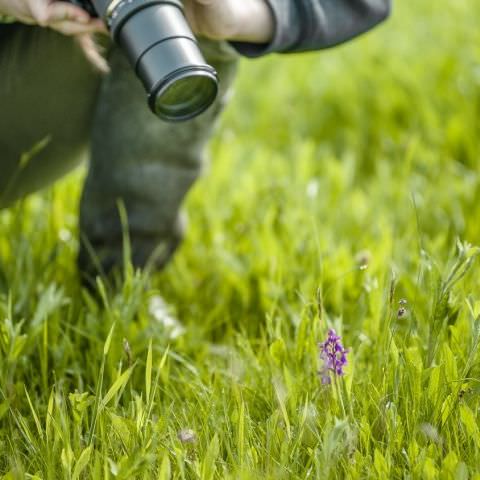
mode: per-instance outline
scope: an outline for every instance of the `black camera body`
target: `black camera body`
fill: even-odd
[[[208,109],[216,98],[218,91],[218,81],[215,69],[206,63],[184,15],[181,1],[175,0],[69,0],[69,2],[81,7],[91,15],[102,18],[109,30],[113,39],[125,53],[136,73],[142,82],[147,92],[149,106],[156,115],[167,121],[179,121],[190,120]]]

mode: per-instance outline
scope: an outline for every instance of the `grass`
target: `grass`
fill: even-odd
[[[347,46],[327,52],[244,63],[236,95],[211,146],[212,166],[188,199],[191,228],[186,243],[166,271],[151,278],[130,269],[120,292],[104,292],[100,307],[79,286],[75,269],[77,208],[82,172],[0,214],[0,473],[3,479],[97,478],[254,479],[359,478],[480,479],[480,294],[478,248],[480,241],[480,39],[475,0],[422,2],[397,2],[394,18],[379,30]],[[350,349],[347,375],[329,386],[321,386],[317,345],[333,326]]]

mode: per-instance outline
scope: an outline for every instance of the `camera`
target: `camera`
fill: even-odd
[[[142,82],[147,92],[149,106],[156,115],[164,120],[174,122],[190,120],[208,109],[217,97],[218,89],[218,80],[216,70],[206,63],[183,13],[183,6],[179,0],[69,0],[69,2],[81,7],[93,16],[98,16],[105,22],[113,40],[125,53],[136,74]]]

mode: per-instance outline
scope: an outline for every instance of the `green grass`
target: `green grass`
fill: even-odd
[[[480,242],[480,41],[477,0],[422,2],[397,2],[394,18],[379,30],[347,46],[327,52],[244,63],[236,95],[211,146],[212,165],[189,198],[190,231],[186,243],[166,271],[151,279],[129,270],[121,292],[105,292],[101,308],[79,287],[75,266],[77,206],[81,172],[0,215],[0,477],[5,479],[96,478],[306,479],[345,478],[480,479],[480,292],[478,248]],[[320,385],[317,343],[323,340],[329,327],[335,327],[350,350],[347,375],[331,386]],[[183,325],[184,333],[164,327],[165,312],[151,313],[160,294]],[[194,430],[193,442],[180,441],[178,432]],[[399,314],[401,298],[407,300],[407,314]]]

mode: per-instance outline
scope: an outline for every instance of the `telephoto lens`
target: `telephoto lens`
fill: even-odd
[[[175,122],[190,120],[207,110],[218,96],[218,82],[216,70],[206,63],[184,15],[181,2],[177,0],[90,0],[99,16],[104,20],[111,33],[113,39],[123,51],[146,89],[150,108],[159,117],[167,121]]]

